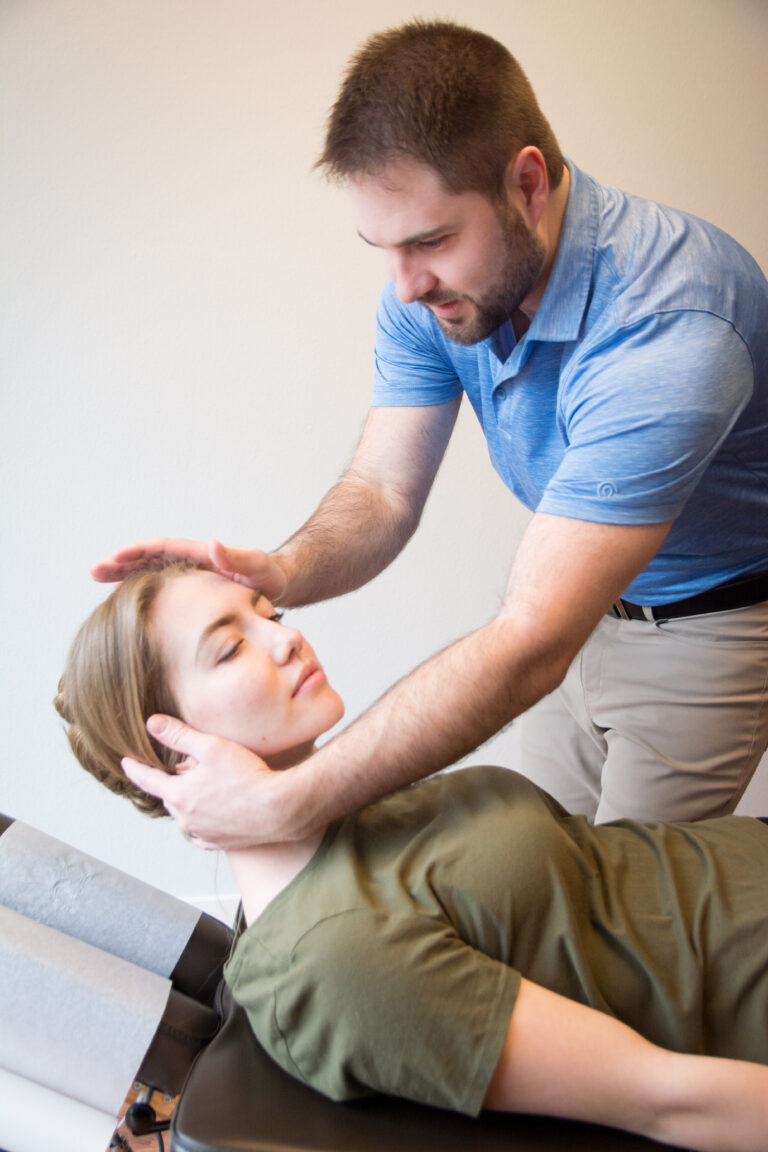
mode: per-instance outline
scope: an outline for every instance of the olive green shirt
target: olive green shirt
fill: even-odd
[[[715,1054],[768,1063],[768,826],[750,818],[728,817],[691,824],[620,822],[596,827],[566,811],[519,774],[501,768],[474,768],[443,774],[387,798],[331,825],[312,860],[243,934],[225,973],[261,1044],[286,1071],[334,1099],[349,1099],[377,1091],[477,1115],[502,1050],[522,976],[625,1021],[655,1043],[680,1051]]]

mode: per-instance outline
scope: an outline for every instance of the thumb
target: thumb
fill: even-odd
[[[199,760],[203,757],[205,751],[209,749],[211,742],[215,738],[191,727],[177,718],[162,714],[153,714],[146,722],[146,728],[150,735],[168,748]]]
[[[278,601],[286,589],[286,577],[284,571],[272,556],[259,549],[228,547],[215,540],[208,541],[208,552],[211,563],[219,573],[234,581],[260,591],[271,600]]]
[[[251,576],[254,565],[254,559],[258,560],[263,557],[263,553],[251,549],[226,546],[216,539],[208,541],[208,552],[210,561],[215,570],[231,578],[239,577],[247,580]]]

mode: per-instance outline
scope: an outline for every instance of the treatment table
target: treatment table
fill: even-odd
[[[261,1049],[242,1010],[233,1001],[220,973],[233,943],[233,931],[218,920],[19,821],[0,816],[0,1151],[5,1152],[106,1152],[107,1146],[130,1148],[113,1134],[119,1111],[134,1080],[149,1088],[127,1122],[136,1134],[154,1129],[150,1095],[154,1089],[178,1098],[170,1123],[170,1152],[595,1152],[650,1152],[661,1144],[607,1128],[545,1118],[486,1113],[476,1120],[385,1096],[337,1105],[289,1076]]]

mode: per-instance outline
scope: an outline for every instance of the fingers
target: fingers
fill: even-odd
[[[134,568],[150,559],[160,559],[170,561],[188,559],[207,567],[213,567],[207,543],[179,538],[158,538],[148,541],[138,542],[117,551],[110,557],[91,566],[90,573],[93,579],[100,582],[118,582],[125,578]]]
[[[178,778],[127,757],[122,760],[122,768],[131,781],[142,790],[161,799],[170,816],[176,820],[183,836],[195,847],[205,850],[217,850],[219,846],[186,829],[188,820],[174,808],[171,799],[175,788],[178,784]]]
[[[198,731],[178,719],[157,713],[146,721],[147,730],[152,737],[181,755],[174,776],[130,758],[123,759],[123,768],[128,778],[140,789],[158,798],[183,832],[193,836],[195,845],[205,848],[233,849],[296,837],[292,824],[285,831],[283,794],[285,773],[273,772],[266,763],[247,747],[223,738]]]
[[[124,757],[121,762],[122,768],[128,778],[142,791],[159,798],[163,803],[168,811],[172,812],[168,794],[170,790],[168,784],[173,782],[174,778],[161,770],[147,765],[128,757]]]
[[[211,569],[232,580],[263,592],[270,599],[277,602],[286,591],[286,577],[280,565],[268,554],[258,549],[226,547],[217,540],[203,542],[180,538],[158,538],[135,543],[117,551],[110,557],[91,566],[90,573],[93,579],[99,582],[121,582],[137,567],[151,560],[170,562],[187,559],[206,568]]]
[[[121,762],[122,767],[129,779],[143,791],[159,798],[172,816],[179,818],[178,805],[183,802],[179,792],[180,777],[191,764],[183,761],[177,766],[176,775],[170,775],[162,770],[150,766],[126,756]],[[210,752],[216,738],[195,730],[176,718],[155,714],[148,719],[146,726],[150,735],[170,749],[180,752],[195,762],[199,762],[203,755]]]

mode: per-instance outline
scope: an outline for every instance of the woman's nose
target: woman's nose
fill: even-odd
[[[303,635],[297,630],[275,622],[274,626],[275,630],[272,641],[272,647],[273,657],[278,664],[288,663],[294,654],[300,651],[303,643]]]

